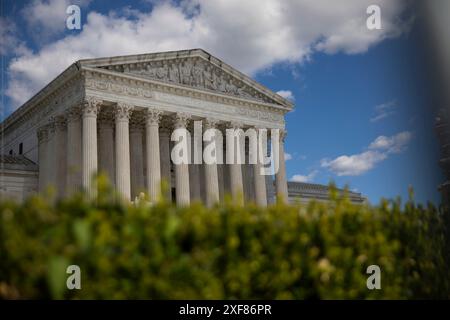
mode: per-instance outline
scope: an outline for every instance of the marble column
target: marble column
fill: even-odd
[[[132,106],[125,103],[119,102],[115,109],[115,143],[116,165],[115,178],[116,176],[116,189],[121,196],[126,200],[130,200],[131,196],[130,161],[129,130],[129,121],[132,109]]]
[[[241,125],[236,123],[232,123],[229,129],[226,130],[227,164],[229,164],[230,180],[230,184],[231,194],[234,201],[239,204],[243,205],[243,183],[241,163],[243,162],[243,157],[245,156],[243,148],[243,133],[241,129]],[[238,158],[238,154],[240,155]]]
[[[205,172],[206,199],[206,206],[210,207],[219,202],[220,198],[218,181],[217,160],[217,149],[213,152],[208,152],[205,154],[213,159],[205,159],[205,164],[204,168]],[[209,148],[216,148],[216,138],[216,132],[210,141],[204,141],[205,150],[212,150]],[[207,119],[205,122],[205,131],[211,129],[215,129],[217,124],[217,120]]]
[[[225,135],[223,152],[224,156],[224,162],[222,166],[223,178],[223,189],[224,195],[228,195],[227,196],[231,195],[231,190],[230,171],[230,165],[226,163],[227,161],[226,157],[227,153],[226,144],[226,132],[225,130]]]
[[[82,103],[82,184],[85,191],[90,198],[95,197],[97,193],[96,190],[96,186],[94,183],[94,176],[97,172],[98,167],[97,144],[97,114],[102,101],[96,98],[89,97]]]
[[[78,106],[70,108],[66,113],[67,123],[67,145],[66,149],[67,153],[67,160],[66,194],[70,195],[75,192],[79,192],[82,184],[82,178],[81,174],[82,170],[82,133],[81,110]]]
[[[47,185],[47,172],[48,156],[47,158],[48,150],[48,131],[46,126],[45,126],[38,129],[37,133],[38,137],[38,163],[39,169],[38,167],[39,173],[39,191],[44,192]]]
[[[47,164],[47,187],[52,187],[55,192],[56,190],[56,160],[57,162],[55,148],[56,148],[55,139],[55,125],[54,118],[51,118],[49,123],[47,127],[48,127],[48,142]]]
[[[161,178],[164,182],[167,189],[165,195],[167,200],[172,201],[172,178],[171,169],[170,146],[170,130],[168,126],[160,127],[160,160]]]
[[[147,177],[147,184],[149,199],[153,202],[157,201],[161,193],[161,163],[159,130],[159,126],[162,114],[161,110],[149,109],[146,112],[146,147],[147,153],[146,157]]]
[[[54,168],[55,172],[55,185],[57,194],[60,199],[66,195],[65,191],[66,187],[67,167],[67,155],[66,151],[67,139],[67,132],[66,121],[64,116],[57,116],[54,123],[55,129],[55,135],[54,139],[55,149],[54,148],[55,166]]]
[[[203,143],[201,138],[196,140],[194,134],[191,134],[191,138],[189,148],[189,153],[190,151],[189,157],[190,161],[189,168],[190,192],[191,202],[202,202],[201,193],[201,187],[200,187],[203,182],[200,178],[200,172],[202,164],[195,164],[195,153],[197,152],[201,154],[197,155],[202,159],[202,152],[203,148],[202,147]],[[193,125],[191,132],[194,132],[195,128]]]
[[[178,206],[186,206],[190,204],[190,197],[189,174],[189,164],[184,161],[180,161],[180,163],[175,165],[176,194],[176,202]],[[191,116],[181,113],[177,113],[175,121],[175,130],[180,129],[184,130],[183,138],[176,142],[174,142],[178,145],[183,144],[183,150],[187,151],[188,145],[187,124]]]
[[[224,202],[225,191],[224,170],[224,143],[223,134],[222,130],[220,130],[221,134],[221,137],[218,136],[216,140],[216,146],[218,162],[217,163],[218,180],[219,188],[219,194],[220,202]]]
[[[243,141],[245,153],[245,163],[241,165],[242,171],[243,182],[244,194],[244,199],[245,203],[249,203],[254,202],[254,186],[253,182],[254,178],[253,173],[253,166],[250,162],[250,147],[251,139],[249,136],[248,140],[244,137]]]
[[[287,203],[288,201],[288,191],[286,175],[285,157],[284,148],[284,141],[287,134],[285,130],[280,130],[279,141],[279,150],[278,154],[279,160],[279,169],[276,175],[276,192],[278,201],[281,201]]]
[[[258,150],[257,151],[256,164],[253,165],[253,177],[255,196],[255,202],[258,206],[265,207],[267,206],[267,200],[266,179],[266,175],[262,174],[261,169],[264,169],[262,165],[263,160],[263,156],[267,155],[267,135],[259,133],[259,128],[255,128],[257,134],[258,140],[257,146]],[[259,141],[261,139],[265,139],[266,141]]]
[[[98,161],[99,171],[105,174],[112,185],[114,185],[115,179],[115,166],[114,159],[115,161],[114,144],[114,119],[113,115],[109,113],[105,113],[99,117],[98,126],[99,126],[98,133],[99,134],[98,141]]]
[[[135,117],[131,119],[130,124],[130,152],[131,174],[131,199],[133,200],[138,197],[141,192],[145,192],[144,167],[143,129],[142,117],[139,114],[139,117]]]

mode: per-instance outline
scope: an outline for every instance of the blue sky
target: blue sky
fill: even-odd
[[[312,175],[312,181],[325,184],[334,180],[340,187],[346,184],[368,196],[371,201],[376,201],[382,197],[393,197],[399,194],[405,200],[408,195],[407,189],[409,184],[414,187],[416,199],[423,202],[427,200],[439,201],[439,197],[436,188],[442,178],[437,166],[439,150],[434,134],[432,101],[423,53],[420,48],[420,39],[413,34],[384,42],[365,54],[357,55],[338,55],[316,54],[311,61],[299,67],[295,72],[301,75],[297,77],[284,68],[275,68],[270,75],[258,75],[256,79],[276,90],[281,89],[290,90],[295,97],[296,110],[287,116],[288,137],[285,148],[293,157],[288,162],[288,177],[298,174],[305,176]],[[386,159],[376,163],[374,167],[360,174],[339,176],[321,165],[320,160],[339,156],[360,154],[368,150],[368,146],[379,136],[392,136],[400,132],[411,132],[411,138],[402,152],[390,154]],[[376,107],[385,104],[388,110],[385,117],[377,120]]]
[[[288,177],[295,180],[326,184],[332,180],[340,186],[347,185],[367,196],[374,203],[382,197],[407,196],[408,185],[413,185],[418,201],[438,201],[439,197],[436,187],[442,179],[438,167],[438,146],[433,132],[432,94],[427,75],[419,21],[411,22],[411,10],[406,1],[377,1],[351,0],[338,2],[323,1],[221,0],[152,1],[60,0],[3,1],[0,35],[0,46],[3,62],[3,118],[74,61],[81,58],[184,49],[202,47],[271,89],[292,97],[297,109],[286,116],[288,133],[286,151],[291,159],[287,161]],[[381,31],[369,31],[365,26],[367,5],[380,4],[384,26]],[[69,30],[65,28],[67,4],[80,4],[83,30]]]

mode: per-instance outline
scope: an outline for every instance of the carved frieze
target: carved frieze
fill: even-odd
[[[200,89],[212,91],[237,97],[270,103],[274,103],[274,101],[268,97],[242,81],[209,62],[199,58],[185,58],[183,59],[177,59],[158,61],[152,61],[144,63],[107,66],[103,68],[127,74],[139,76],[144,78],[187,86]],[[103,87],[106,85],[98,83],[97,87]]]
[[[116,83],[109,80],[96,79],[92,78],[87,78],[85,84],[86,88],[94,89],[103,91],[107,91],[118,94],[132,96],[148,98],[152,98],[152,92],[149,90],[143,88],[131,86],[123,84]]]

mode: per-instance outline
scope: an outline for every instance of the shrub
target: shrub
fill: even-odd
[[[446,252],[445,228],[441,213],[430,204],[425,208],[409,200],[403,207],[399,201],[383,201],[377,206],[351,204],[347,198],[334,198],[328,203],[311,202],[307,205],[290,205],[276,204],[265,209],[250,205],[242,208],[230,202],[208,209],[198,203],[186,208],[180,208],[163,201],[151,206],[133,206],[118,201],[109,188],[101,187],[98,198],[94,203],[80,195],[57,202],[47,200],[38,196],[30,198],[23,204],[0,202],[0,298],[143,299],[298,299],[312,298],[331,299],[450,298],[450,285],[448,263],[445,258]],[[66,285],[66,267],[72,263],[81,267],[81,290],[67,290]],[[374,264],[381,267],[381,290],[368,290],[366,268]]]

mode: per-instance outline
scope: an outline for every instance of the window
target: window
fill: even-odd
[[[13,150],[12,149],[9,151],[9,155],[12,155],[13,154]]]
[[[19,155],[22,155],[23,153],[23,143],[20,143],[19,146]]]

